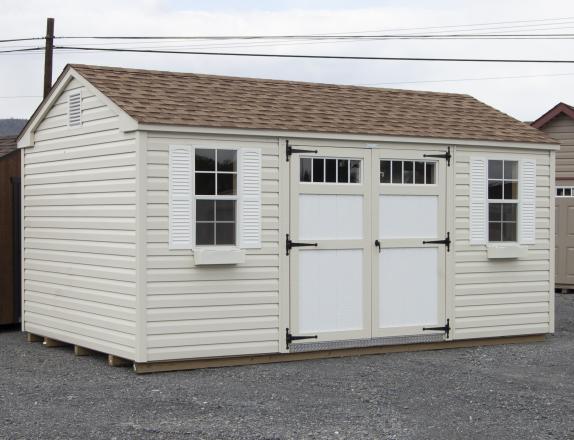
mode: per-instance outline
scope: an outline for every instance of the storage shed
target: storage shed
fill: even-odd
[[[284,360],[387,350],[451,347],[481,343],[534,339],[554,331],[553,291],[554,249],[554,160],[558,144],[541,132],[466,95],[75,65],[68,65],[23,132],[18,143],[23,152],[24,244],[24,308],[23,331],[134,361],[136,371]]]
[[[555,216],[556,222],[555,229],[556,237],[555,242],[556,262],[555,281],[557,290],[570,290],[574,288],[574,107],[564,103],[559,103],[532,123],[534,127],[543,131],[560,143],[561,147],[556,156],[556,199],[555,203],[556,211]]]
[[[20,173],[21,169],[20,158],[20,153],[17,149],[16,136],[1,136],[0,141],[0,325],[6,325],[17,324],[20,320],[21,290],[21,274],[20,209]]]

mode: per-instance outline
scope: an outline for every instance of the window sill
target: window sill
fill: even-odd
[[[237,264],[245,262],[245,251],[236,247],[231,247],[216,246],[212,247],[199,247],[194,250],[195,265],[216,265]]]
[[[502,243],[498,244],[487,244],[487,255],[488,259],[517,259],[526,256],[528,251],[527,247],[512,243]]]

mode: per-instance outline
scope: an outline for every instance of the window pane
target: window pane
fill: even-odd
[[[348,160],[343,160],[339,159],[338,162],[338,182],[341,183],[348,183]]]
[[[426,165],[426,184],[435,184],[436,182],[436,172],[435,174],[436,167],[436,163],[432,162],[427,162]]]
[[[214,229],[215,223],[196,223],[196,245],[211,245],[215,244],[214,237]]]
[[[564,196],[569,196],[567,197],[571,196],[571,188],[565,188],[564,191]]]
[[[195,193],[198,195],[215,195],[215,173],[195,173]]]
[[[336,159],[326,159],[326,165],[325,163],[326,171],[326,177],[325,181],[328,182],[336,182]]]
[[[505,181],[504,184],[504,199],[518,199],[518,182],[511,182]]]
[[[502,241],[516,241],[516,225],[518,225],[514,222],[505,222],[503,223],[502,224]]]
[[[407,184],[411,184],[414,183],[414,179],[413,162],[404,162],[404,172],[403,183]]]
[[[300,161],[300,181],[303,182],[311,182],[311,167],[312,159],[308,158],[301,158]]]
[[[237,171],[237,150],[226,150],[218,149],[217,152],[217,171]]]
[[[391,162],[387,160],[383,160],[381,161],[380,162],[380,183],[390,183],[391,179]]]
[[[488,163],[488,178],[491,179],[502,179],[503,177],[503,161],[499,160],[489,160]]]
[[[402,161],[392,161],[392,183],[402,183]]]
[[[517,161],[504,161],[504,179],[518,179],[518,173],[517,169],[518,169]]]
[[[235,223],[216,223],[216,245],[235,245]]]
[[[502,181],[489,181],[488,184],[488,198],[491,199],[502,199]]]
[[[563,188],[557,188],[557,195],[559,196],[563,196]]]
[[[359,160],[351,160],[350,163],[350,182],[353,183],[360,183],[361,179],[361,161]]]
[[[215,171],[215,149],[195,149],[195,169],[198,171]]]
[[[491,222],[496,221],[501,221],[502,219],[502,204],[498,203],[490,203],[489,206],[489,216],[488,220]]]
[[[216,215],[215,220],[219,222],[222,221],[235,221],[235,200],[217,200],[216,203]]]
[[[215,221],[214,212],[214,200],[196,200],[196,221]]]
[[[324,182],[324,159],[313,159],[313,182]]]
[[[501,205],[503,206],[502,210],[502,221],[506,222],[510,221],[512,222],[516,222],[517,218],[517,205],[513,203],[506,203]]]
[[[217,174],[217,195],[235,195],[237,192],[236,186],[237,174]]]
[[[425,182],[425,162],[415,162],[415,184],[424,184]]]
[[[501,241],[502,237],[501,230],[501,223],[497,222],[489,222],[489,241]]]

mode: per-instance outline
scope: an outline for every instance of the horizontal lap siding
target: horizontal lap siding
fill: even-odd
[[[550,250],[550,205],[551,190],[550,173],[550,153],[520,153],[486,150],[469,151],[459,149],[456,154],[455,173],[455,244],[454,248],[455,268],[454,282],[455,290],[455,337],[459,339],[528,334],[547,333],[552,314],[550,292],[551,285]],[[528,246],[528,254],[520,259],[492,260],[487,259],[487,247],[483,245],[471,245],[469,241],[469,190],[470,186],[469,159],[474,156],[479,157],[516,159],[529,158],[536,159],[537,186],[536,191],[536,243]],[[495,152],[504,156],[494,156]]]
[[[24,318],[27,331],[107,353],[134,359],[135,353],[136,306],[135,163],[135,137],[120,132],[118,116],[89,90],[73,79],[36,130],[34,147],[25,150],[24,181]],[[67,101],[70,91],[82,90],[82,127],[67,127]]]
[[[147,290],[146,330],[147,357],[149,361],[254,354],[278,352],[279,326],[279,176],[278,147],[276,141],[239,141],[216,137],[168,136],[149,133],[148,137],[146,266]],[[254,147],[262,149],[262,229],[262,249],[248,249],[245,263],[229,266],[195,266],[193,251],[170,250],[168,243],[168,149],[171,144],[227,147]]]
[[[560,150],[556,152],[556,179],[567,179],[571,181],[570,184],[574,181],[574,120],[567,116],[563,115],[559,115],[541,129],[560,143]]]

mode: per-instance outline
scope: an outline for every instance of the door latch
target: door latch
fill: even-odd
[[[319,243],[309,243],[293,242],[290,238],[289,234],[286,234],[286,255],[290,255],[290,250],[294,247],[317,247]]]
[[[446,249],[449,253],[451,243],[450,234],[448,231],[445,239],[441,240],[435,240],[427,241],[423,241],[423,244],[444,244],[446,247]]]
[[[381,251],[381,243],[377,238],[374,243],[376,247],[378,247],[379,254]]]
[[[442,331],[446,334],[446,338],[448,338],[451,329],[450,324],[450,319],[447,319],[446,325],[445,326],[431,327],[423,327],[422,331]]]

